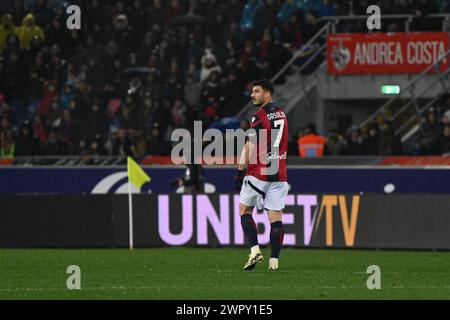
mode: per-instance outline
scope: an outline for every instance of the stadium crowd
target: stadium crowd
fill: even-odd
[[[221,117],[234,116],[248,100],[251,79],[270,77],[306,42],[321,28],[321,16],[364,14],[368,3],[380,3],[392,13],[412,13],[420,15],[436,12],[450,12],[450,1],[402,0],[395,1],[293,0],[115,0],[69,1],[82,9],[82,30],[69,30],[66,26],[66,0],[2,0],[0,6],[0,157],[40,155],[131,155],[137,157],[148,155],[168,155],[170,151],[170,136],[173,129],[188,127],[196,120],[203,120],[206,127]],[[375,150],[370,136],[362,141],[357,130],[352,130],[347,140],[334,131],[328,139],[327,154],[366,154]],[[379,128],[376,135],[389,132],[389,128]]]

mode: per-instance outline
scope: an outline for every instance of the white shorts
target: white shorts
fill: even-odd
[[[285,203],[288,192],[288,183],[279,181],[275,182],[262,181],[252,176],[246,176],[244,179],[240,194],[240,203],[249,207],[259,207],[258,202],[262,200],[263,206],[266,210],[282,211],[285,207]]]

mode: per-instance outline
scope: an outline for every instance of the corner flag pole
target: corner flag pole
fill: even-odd
[[[151,180],[151,179],[142,169],[131,157],[127,157],[127,172],[128,178],[129,212],[129,244],[130,250],[133,250],[133,219],[132,196],[132,189],[131,184],[133,184],[140,192],[142,185]]]
[[[133,216],[132,201],[132,197],[131,182],[129,177],[128,182],[129,208],[129,246],[130,250],[133,250]]]

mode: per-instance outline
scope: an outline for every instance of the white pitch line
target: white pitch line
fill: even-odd
[[[122,290],[126,291],[139,290],[155,290],[174,289],[178,290],[183,289],[189,290],[194,289],[201,289],[201,287],[192,287],[186,286],[182,287],[164,286],[144,286],[142,287],[95,287],[81,288],[81,290],[69,290],[65,288],[24,288],[4,289],[0,289],[0,293],[3,292],[49,292],[72,291],[76,292],[85,291],[101,291]],[[316,287],[312,286],[306,286],[302,287],[294,287],[294,289],[301,290],[321,289],[319,290],[328,289],[340,290],[343,289],[345,290],[350,289],[366,289],[366,286],[320,286]],[[381,289],[383,290],[398,289],[450,289],[450,285],[445,286],[395,286]],[[252,287],[247,287],[243,288],[239,287],[229,287],[229,289],[237,290],[248,289],[258,290],[263,289],[263,290],[270,289],[278,289],[277,287],[267,286],[254,286]],[[206,289],[208,289],[205,287],[202,289]]]

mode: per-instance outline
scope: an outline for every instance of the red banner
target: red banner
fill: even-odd
[[[327,52],[328,72],[331,75],[356,74],[409,74],[420,73],[429,66],[435,64],[449,49],[449,34],[444,32],[415,32],[411,33],[341,34],[329,35],[328,40]],[[441,65],[441,72],[447,68],[449,63],[448,59],[444,59]]]

